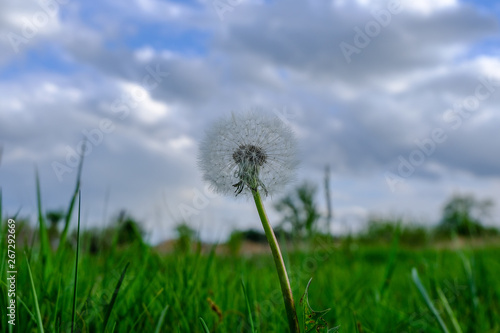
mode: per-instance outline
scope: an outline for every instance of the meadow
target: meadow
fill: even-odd
[[[231,251],[222,251],[220,246],[200,243],[185,233],[166,254],[144,242],[132,223],[122,222],[122,227],[90,232],[80,230],[79,180],[65,212],[59,216],[65,226],[56,234],[57,244],[47,220],[52,216],[44,213],[37,176],[38,226],[29,234],[25,230],[32,228],[17,215],[3,217],[0,242],[0,270],[2,274],[0,285],[0,332],[284,332],[288,331],[287,318],[273,260],[269,253],[246,253],[230,242],[225,246]],[[300,327],[304,328],[304,308],[308,309],[306,299],[301,299],[308,283],[312,279],[308,293],[309,305],[316,311],[332,309],[324,313],[310,313],[323,328],[304,330],[302,332],[323,332],[340,325],[339,332],[464,332],[500,332],[500,248],[498,237],[489,242],[477,237],[473,246],[465,244],[449,249],[460,240],[450,240],[439,246],[431,240],[412,245],[412,238],[397,227],[389,230],[384,226],[382,235],[371,230],[374,239],[360,236],[336,239],[318,234],[297,241],[281,238],[282,248],[299,316]],[[15,281],[6,279],[14,274]],[[2,212],[0,191],[0,217]],[[13,299],[16,311],[12,311]]]
[[[17,304],[15,326],[9,325],[5,310],[8,305],[6,280],[2,278],[0,304],[2,314],[0,322],[2,332],[205,332],[199,317],[204,320],[210,332],[252,332],[252,325],[255,332],[287,332],[288,328],[280,290],[271,256],[266,254],[250,255],[217,254],[214,247],[206,253],[196,246],[191,250],[176,250],[168,254],[161,254],[142,242],[135,242],[125,247],[115,246],[103,252],[93,253],[81,244],[78,262],[77,294],[75,298],[75,249],[68,246],[44,256],[39,246],[16,248],[17,282],[16,286]],[[314,310],[332,309],[322,317],[329,327],[340,325],[340,332],[453,332],[500,332],[500,273],[499,248],[494,246],[465,250],[409,249],[394,242],[386,245],[365,245],[350,241],[332,243],[320,238],[301,250],[284,251],[301,326],[303,322],[300,300],[309,279],[313,278],[309,291],[309,302]],[[0,266],[3,273],[7,271],[6,238],[2,236]],[[412,269],[417,272],[425,292],[419,292]],[[426,293],[432,304],[425,302]]]

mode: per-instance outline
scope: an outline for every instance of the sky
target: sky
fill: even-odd
[[[30,217],[35,222],[36,211],[35,168],[40,174],[43,211],[66,208],[76,182],[78,153],[85,155],[82,177],[82,219],[84,227],[107,226],[122,208],[141,222],[151,243],[175,236],[174,227],[184,219],[207,241],[223,241],[234,228],[261,228],[254,204],[244,198],[224,197],[209,192],[197,165],[198,145],[213,122],[229,113],[259,109],[277,116],[294,130],[298,140],[300,165],[295,183],[282,190],[283,194],[305,180],[318,185],[317,203],[323,215],[327,212],[323,184],[325,165],[331,167],[332,232],[343,233],[358,230],[370,216],[401,218],[431,226],[439,221],[444,203],[454,194],[473,194],[479,199],[492,198],[497,204],[485,223],[500,226],[500,3],[493,1],[424,0],[420,1],[334,0],[204,0],[176,1],[158,0],[104,1],[58,0],[30,1],[0,0],[0,145],[2,149],[0,176],[4,213]],[[274,226],[281,217],[272,209],[280,194],[264,201]]]

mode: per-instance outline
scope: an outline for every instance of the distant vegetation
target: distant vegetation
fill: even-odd
[[[482,219],[491,216],[491,210],[494,204],[492,200],[479,200],[471,195],[455,195],[445,204],[443,211],[443,215],[439,226],[438,231],[446,233],[455,233],[464,236],[478,236],[490,234],[496,234],[499,230],[483,226]]]
[[[457,237],[475,238],[480,237],[494,237],[500,235],[499,228],[484,226],[483,220],[491,215],[491,210],[494,204],[492,200],[479,200],[471,195],[455,195],[443,205],[442,216],[438,223],[432,226],[427,226],[414,222],[391,218],[386,218],[378,216],[369,216],[365,229],[356,234],[340,235],[331,238],[338,241],[344,240],[373,244],[388,244],[396,237],[402,246],[418,246],[431,245],[437,242],[452,240]],[[322,237],[329,237],[329,235],[320,224],[322,217],[315,202],[316,188],[312,184],[305,182],[298,186],[290,193],[279,199],[275,205],[276,210],[281,213],[283,217],[280,223],[275,229],[276,233],[286,240],[293,241],[298,244],[306,242],[311,239]],[[231,234],[229,242],[234,250],[242,246],[236,243],[245,241],[266,243],[266,239],[262,231],[252,229],[243,231],[235,231]]]

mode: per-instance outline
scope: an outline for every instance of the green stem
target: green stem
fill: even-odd
[[[252,192],[260,218],[269,244],[271,249],[274,260],[279,278],[285,306],[287,314],[290,330],[293,333],[300,333],[299,325],[292,293],[286,269],[278,242],[266,214],[260,194],[257,190],[252,190]]]

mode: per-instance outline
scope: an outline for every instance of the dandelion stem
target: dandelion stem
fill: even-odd
[[[260,218],[269,244],[271,249],[274,260],[279,278],[282,292],[290,329],[290,332],[295,333],[300,333],[298,321],[293,296],[288,277],[286,269],[281,252],[277,239],[269,222],[259,191],[255,189],[252,192]]]

